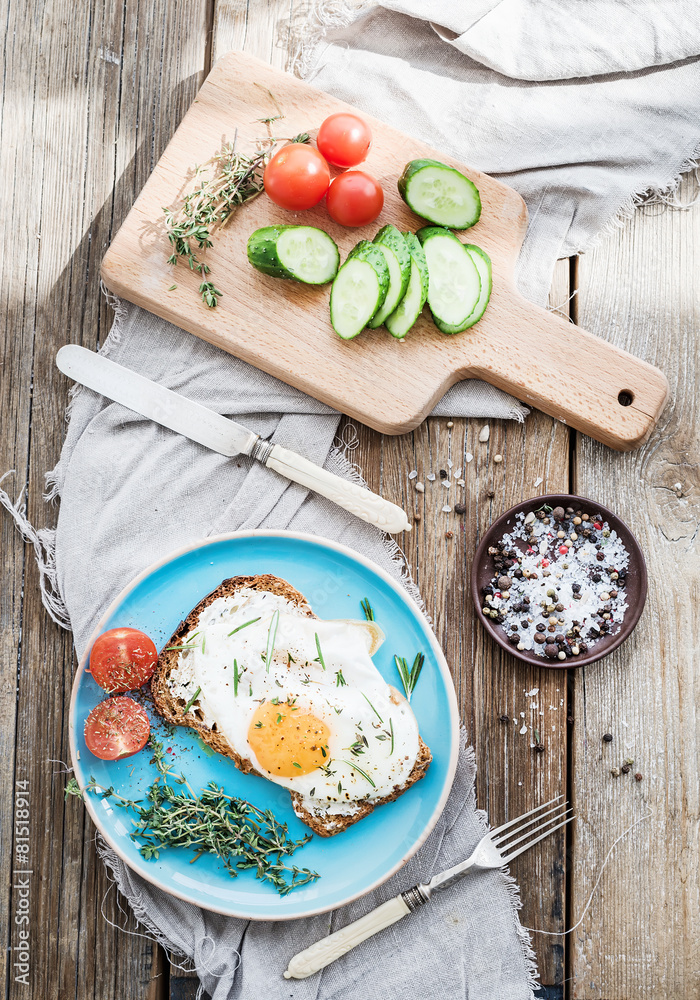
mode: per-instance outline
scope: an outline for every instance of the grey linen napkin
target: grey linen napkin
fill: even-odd
[[[511,183],[528,201],[531,222],[520,262],[520,289],[532,300],[544,303],[555,259],[588,246],[619,210],[633,207],[635,192],[666,189],[689,162],[700,140],[699,30],[693,3],[649,2],[635,6],[603,0],[580,4],[535,0],[459,3],[448,0],[388,2],[358,16],[338,0],[316,4],[304,24],[297,64],[315,84]],[[46,606],[54,618],[73,628],[79,656],[106,606],[135,573],[176,547],[219,532],[256,527],[287,528],[321,534],[353,547],[400,578],[419,602],[394,546],[365,524],[247,459],[228,461],[86,390],[74,395],[66,441],[59,464],[48,477],[49,495],[62,498],[57,531],[35,531],[1,489],[0,498],[37,549]],[[337,913],[289,923],[250,923],[214,915],[163,894],[131,872],[106,848],[103,855],[140,921],[166,946],[193,959],[204,988],[215,998],[318,998],[468,997],[474,1000],[530,998],[534,969],[527,939],[517,920],[515,887],[500,871],[467,879],[403,922],[387,930],[309,981],[283,981],[280,975],[292,953],[468,853],[486,826],[473,801],[474,764],[471,752],[463,748],[453,791],[437,828],[409,864],[380,889]],[[117,303],[116,321],[104,349],[113,358],[240,421],[344,476],[358,475],[333,444],[340,416],[325,406],[133,306]],[[521,418],[525,411],[516,402],[479,382],[453,386],[436,414]]]

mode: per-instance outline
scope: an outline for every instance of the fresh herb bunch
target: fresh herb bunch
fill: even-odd
[[[161,850],[176,847],[196,850],[195,859],[207,852],[218,856],[231,876],[236,878],[239,870],[255,869],[257,878],[270,883],[281,896],[318,878],[318,873],[292,865],[285,865],[282,861],[311,840],[311,833],[297,841],[289,838],[287,824],[278,822],[270,810],[260,810],[245,800],[225,794],[222,788],[212,782],[196,796],[183,775],[176,775],[166,761],[162,743],[153,742],[153,762],[159,774],[146,793],[145,800],[129,800],[117,794],[112,787],[106,788],[91,777],[85,789],[134,812],[136,816],[132,840],[141,839],[140,853],[147,860],[158,858]],[[65,787],[65,796],[84,796],[76,778],[71,778]]]
[[[210,272],[210,267],[199,257],[199,252],[213,246],[212,236],[215,231],[226,224],[237,207],[256,197],[264,191],[263,178],[264,169],[280,142],[308,143],[311,139],[307,133],[301,133],[290,140],[280,139],[270,136],[257,140],[257,149],[249,154],[236,150],[236,136],[232,143],[226,143],[206,164],[194,167],[194,176],[201,181],[184,199],[179,209],[163,208],[166,230],[173,251],[167,262],[175,266],[180,258],[186,262],[190,269],[204,277]],[[199,288],[203,302],[210,308],[216,307],[221,293],[211,281],[203,280]],[[279,117],[263,120],[268,125]]]
[[[395,655],[394,658],[405,692],[407,698],[410,702],[411,695],[416,685],[425,661],[425,655],[420,651],[416,656],[411,667],[408,667],[406,658]]]

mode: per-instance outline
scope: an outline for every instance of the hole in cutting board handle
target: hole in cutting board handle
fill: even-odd
[[[622,390],[618,396],[618,401],[621,406],[627,406],[631,405],[634,399],[634,395],[631,391],[627,390]]]

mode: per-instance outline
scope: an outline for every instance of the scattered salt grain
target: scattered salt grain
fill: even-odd
[[[446,505],[442,507],[442,512],[448,513],[452,510],[451,506],[447,505]]]
[[[425,488],[423,483],[419,481],[420,482],[416,482],[415,488],[417,492],[421,493],[425,493]]]
[[[430,481],[435,481],[436,477],[437,476],[433,473],[429,473],[426,478]]]
[[[409,474],[408,476],[409,480],[413,480],[413,479],[417,478],[417,470],[412,470]]]
[[[520,712],[520,717],[523,718],[525,717],[525,712]]]
[[[453,463],[451,459],[447,459],[447,463],[446,463],[449,468],[451,468],[453,467]]]
[[[541,485],[544,481],[542,477],[538,477],[534,484],[535,488]]]
[[[523,735],[527,733],[528,729],[527,725],[525,723],[519,731],[520,735]]]
[[[682,485],[680,482],[676,482],[678,483],[674,484],[674,489],[678,491],[682,490]]]
[[[536,687],[531,690],[527,692],[525,692],[527,698],[528,697],[532,697],[539,693],[539,687]]]
[[[454,474],[457,479],[458,478],[461,476],[462,472],[462,468],[461,467],[454,471]]]
[[[488,442],[490,435],[490,429],[489,425],[484,425],[480,431],[478,439],[480,443],[484,443]]]
[[[467,452],[465,458],[467,463],[469,463],[473,460],[473,456],[471,452]]]
[[[451,481],[447,480],[442,480],[442,484],[445,488],[449,489],[451,485]]]
[[[464,487],[465,485],[465,480],[461,478],[460,478],[456,480],[458,486]]]
[[[535,515],[534,511],[530,511],[525,517],[524,522],[525,524],[529,524],[533,522],[535,519]]]

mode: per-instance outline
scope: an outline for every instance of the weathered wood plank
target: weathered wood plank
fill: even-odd
[[[52,363],[57,348],[68,339],[93,346],[105,336],[111,318],[99,292],[98,266],[105,248],[201,82],[206,41],[207,4],[140,3],[131,0],[73,6],[61,0],[51,5],[5,5],[6,45],[3,50],[5,91],[2,124],[2,205],[17,232],[10,253],[7,241],[2,245],[3,351],[3,403],[2,468],[17,466],[20,486],[28,478],[29,518],[39,526],[51,518],[41,499],[45,472],[55,464],[62,444],[67,387]],[[2,589],[2,667],[13,675],[20,660],[16,762],[11,748],[1,755],[7,786],[26,779],[31,791],[30,992],[45,999],[145,997],[154,965],[151,942],[113,930],[101,915],[134,931],[134,919],[121,916],[93,843],[94,832],[78,802],[63,806],[64,775],[52,760],[68,760],[67,715],[73,664],[70,636],[51,624],[40,604],[37,570],[29,548],[23,581],[21,565],[25,556],[4,516],[1,527],[11,585]],[[6,710],[2,739],[12,739],[14,677],[3,677],[3,706]],[[26,997],[26,987],[9,977],[4,996]],[[7,900],[9,847],[2,852],[4,904]],[[25,596],[20,647],[17,609],[21,582]],[[1,907],[2,921],[19,906],[19,892]],[[6,796],[0,814],[0,835],[6,844]],[[1,924],[8,945],[16,944],[15,929]]]
[[[514,660],[488,639],[475,618],[469,588],[470,562],[479,537],[495,518],[519,500],[540,493],[567,490],[569,460],[568,429],[544,415],[533,412],[524,426],[491,420],[489,445],[479,444],[478,436],[484,421],[454,419],[450,429],[446,418],[430,418],[411,434],[396,438],[381,436],[365,427],[357,426],[359,445],[353,456],[372,488],[401,503],[419,519],[401,542],[452,670],[467,732],[476,749],[478,766],[477,791],[479,806],[487,810],[492,823],[498,824],[565,790],[567,766],[567,672],[531,667]],[[565,837],[557,836],[513,864],[513,874],[521,884],[524,906],[521,918],[526,925],[550,931],[563,931],[565,908]],[[542,982],[552,984],[564,981],[563,946],[549,938],[534,938]],[[561,306],[568,299],[568,260],[558,263],[550,304]],[[452,473],[461,466],[466,487],[442,487],[438,470]],[[538,730],[547,750],[541,754],[532,750],[534,728]],[[443,513],[442,506],[464,502],[467,514]],[[415,492],[415,482],[424,482],[425,494]],[[524,721],[530,728],[525,736],[518,733]],[[417,481],[407,479],[412,468],[418,471]],[[492,463],[495,453],[504,456],[501,464]],[[426,477],[430,471],[438,477],[432,483]],[[509,723],[499,721],[507,713]]]
[[[633,637],[613,655],[575,675],[576,714],[573,793],[578,816],[574,841],[572,915],[578,920],[611,842],[637,818],[653,812],[616,847],[584,921],[571,938],[573,997],[613,1000],[647,1000],[663,996],[684,1000],[697,996],[700,929],[700,887],[698,881],[699,747],[700,649],[697,642],[700,581],[697,540],[700,512],[697,392],[700,312],[697,247],[700,242],[700,205],[689,212],[639,210],[617,235],[579,261],[579,311],[581,323],[664,369],[671,382],[671,400],[654,435],[644,447],[626,455],[615,454],[587,439],[577,440],[575,481],[578,491],[616,509],[635,532],[646,555],[650,582],[647,608]],[[610,768],[634,757],[633,773],[612,778]],[[604,732],[613,734],[613,743],[600,743]],[[637,771],[645,776],[638,784],[632,777]]]

